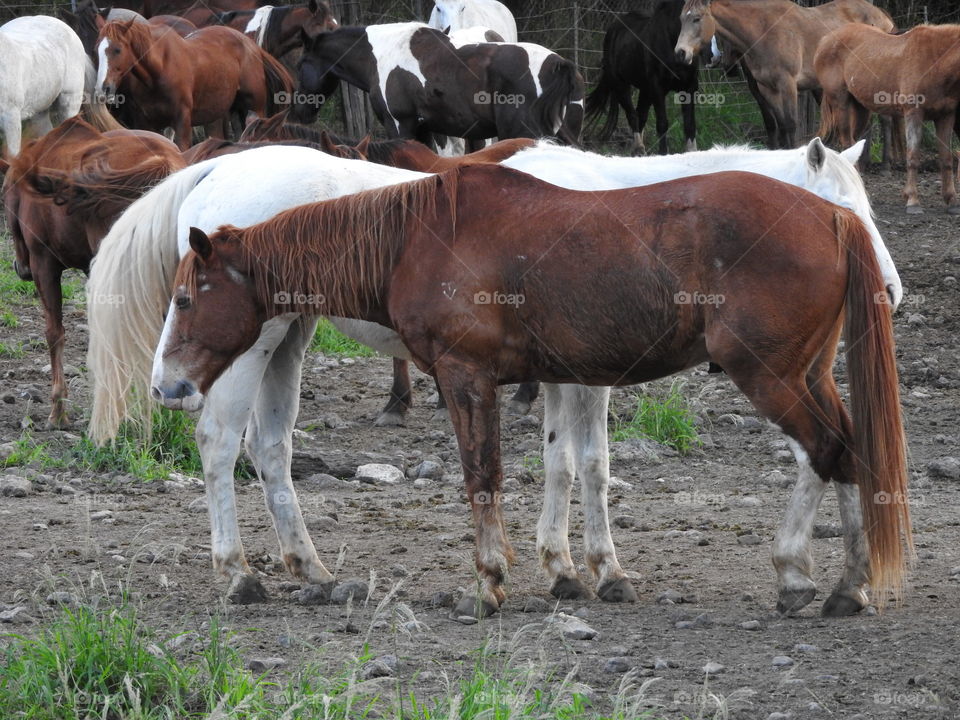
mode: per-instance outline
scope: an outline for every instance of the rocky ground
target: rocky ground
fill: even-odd
[[[612,447],[611,513],[620,561],[633,575],[641,599],[635,605],[555,602],[537,565],[534,535],[541,497],[540,402],[526,418],[505,417],[506,513],[517,556],[503,613],[469,626],[449,618],[449,599],[471,583],[473,535],[451,426],[432,420],[432,383],[419,377],[415,405],[405,429],[371,429],[389,383],[390,361],[381,358],[333,359],[311,355],[306,364],[296,465],[298,493],[322,559],[342,579],[358,579],[351,604],[307,605],[278,561],[275,537],[256,481],[238,481],[241,524],[248,556],[262,573],[271,600],[261,605],[230,606],[210,569],[208,528],[201,484],[188,476],[151,484],[123,474],[93,475],[75,470],[11,467],[0,484],[0,546],[2,629],[30,632],[50,615],[50,603],[83,600],[122,587],[132,593],[144,620],[181,644],[201,635],[212,614],[224,617],[245,657],[281,678],[293,668],[318,659],[334,668],[359,654],[364,643],[383,661],[364,675],[369,692],[390,695],[397,679],[423,696],[445,692],[446,680],[468,668],[485,642],[515,667],[537,667],[536,683],[560,683],[586,694],[600,713],[627,699],[653,709],[653,717],[812,718],[953,718],[960,714],[960,633],[960,471],[957,420],[960,390],[956,277],[960,274],[960,220],[942,212],[934,173],[926,173],[922,187],[927,214],[907,217],[902,211],[899,178],[867,177],[878,219],[909,293],[895,322],[913,481],[911,494],[918,555],[903,606],[840,620],[821,619],[819,606],[840,573],[843,555],[834,494],[823,504],[813,545],[821,594],[798,617],[778,617],[769,548],[796,472],[781,436],[756,419],[751,407],[725,377],[694,371],[684,376],[684,392],[698,415],[704,446],[689,456],[640,457],[630,442]],[[23,307],[18,328],[2,328],[3,343],[25,343],[23,357],[1,356],[0,444],[17,441],[26,414],[42,421],[47,412],[46,356],[38,307]],[[349,479],[358,464],[381,461],[409,471],[427,458],[440,466],[432,478],[376,485]],[[68,361],[78,369],[70,382],[75,411],[81,414],[86,403],[84,312],[68,310]],[[635,388],[614,391],[613,409],[625,416],[633,404]],[[73,438],[34,429],[33,437],[56,446]],[[571,532],[577,553],[582,522],[575,503]],[[595,631],[575,633],[568,614]],[[670,382],[659,382],[647,389],[662,393]]]

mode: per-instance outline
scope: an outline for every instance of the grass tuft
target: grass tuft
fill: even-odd
[[[699,446],[700,442],[695,423],[696,417],[689,404],[682,393],[682,382],[674,381],[665,395],[659,398],[636,393],[636,408],[632,417],[627,419],[616,418],[610,440],[619,441],[634,438],[647,438],[673,448],[682,454],[687,453]]]
[[[310,346],[310,351],[338,357],[371,357],[377,355],[372,349],[344,335],[332,325],[328,319],[321,318]]]

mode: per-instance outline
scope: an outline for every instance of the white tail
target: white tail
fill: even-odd
[[[98,444],[107,443],[116,437],[121,422],[126,419],[137,422],[145,438],[150,435],[152,406],[148,395],[154,351],[159,339],[172,290],[172,283],[179,260],[177,241],[177,220],[180,207],[190,193],[222,159],[215,158],[176,172],[130,206],[118,219],[100,245],[92,266],[87,286],[87,307],[89,331],[88,367],[93,378],[93,403],[88,434]]]

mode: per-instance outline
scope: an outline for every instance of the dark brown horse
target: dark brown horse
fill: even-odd
[[[268,6],[254,10],[232,10],[224,12],[214,12],[204,26],[218,24],[230,27],[246,34],[256,41],[258,45],[275,57],[280,59],[295,50],[302,47],[305,37],[312,37],[321,32],[337,29],[338,25],[326,0],[310,0],[304,5],[290,5]]]
[[[171,172],[181,168],[184,164],[176,147],[163,137],[150,132],[130,130],[114,130],[102,134],[78,117],[68,120],[43,137],[27,145],[10,164],[0,164],[4,171],[3,198],[6,217],[15,248],[15,270],[23,280],[34,280],[45,315],[47,340],[51,361],[52,389],[49,425],[62,428],[67,422],[66,402],[67,390],[63,370],[64,329],[62,319],[61,275],[65,269],[74,268],[87,272],[98,245],[114,220],[133,200]],[[128,197],[127,202],[105,201],[94,193],[75,205],[63,192],[62,176],[105,167],[122,174]],[[122,302],[122,298],[92,300]]]
[[[763,417],[778,425],[792,442],[800,469],[799,494],[834,481],[844,487],[841,513],[852,527],[844,579],[853,592],[828,614],[845,614],[864,606],[868,581],[883,605],[889,591],[902,588],[910,531],[904,434],[901,419],[891,313],[867,228],[855,215],[798,188],[750,173],[719,173],[624,190],[583,193],[562,189],[498,165],[476,165],[423,180],[295,208],[250,228],[224,227],[211,238],[195,228],[190,231],[191,248],[178,268],[171,311],[155,358],[152,395],[174,407],[192,406],[239,354],[251,347],[267,320],[282,313],[328,314],[363,319],[394,328],[420,368],[436,377],[451,409],[476,529],[477,593],[467,592],[456,612],[486,615],[500,608],[505,598],[503,583],[514,553],[506,536],[500,496],[502,475],[497,385],[528,380],[593,385],[629,385],[663,377],[711,360],[722,366]],[[832,368],[844,323],[853,419],[846,413],[833,377]],[[812,520],[808,502],[791,503],[788,532],[802,532]],[[543,429],[549,446],[557,419],[548,412]],[[605,454],[584,462],[605,463]]]
[[[226,27],[203,28],[184,38],[171,29],[129,21],[107,23],[101,30],[98,42],[100,60],[98,87],[109,97],[121,97],[135,107],[143,128],[160,132],[166,127],[173,127],[177,144],[184,150],[190,145],[192,125],[205,125],[210,136],[223,137],[231,112],[244,117],[249,113],[261,116],[272,113],[279,97],[292,92],[292,79],[282,65],[243,34]]]

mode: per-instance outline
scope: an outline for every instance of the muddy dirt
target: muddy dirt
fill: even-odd
[[[184,480],[164,485],[127,477],[48,471],[25,497],[0,497],[0,604],[23,604],[37,618],[51,589],[89,595],[94,572],[112,592],[122,583],[141,604],[144,619],[170,636],[199,628],[215,612],[224,615],[246,657],[281,656],[289,669],[319,657],[334,667],[369,641],[372,653],[398,655],[397,677],[425,695],[443,692],[442,671],[456,677],[488,638],[564,677],[569,672],[599,710],[609,711],[627,669],[636,668],[636,684],[655,678],[641,693],[658,718],[714,716],[720,700],[731,718],[793,717],[948,718],[960,716],[960,634],[960,480],[930,476],[929,463],[960,455],[957,420],[960,398],[957,301],[960,270],[960,219],[944,214],[934,173],[925,173],[921,187],[927,214],[907,217],[902,210],[899,175],[866,177],[879,221],[908,292],[896,321],[904,409],[910,446],[913,511],[918,556],[903,606],[847,619],[821,619],[819,609],[841,571],[843,552],[835,496],[827,494],[813,542],[819,597],[796,618],[776,615],[775,577],[770,560],[772,538],[787,501],[796,469],[780,435],[755,419],[752,409],[724,375],[708,375],[703,367],[685,375],[685,392],[698,415],[706,445],[693,455],[648,462],[627,461],[622,447],[613,449],[610,509],[621,564],[634,574],[641,601],[631,605],[555,602],[535,558],[535,528],[541,499],[540,426],[535,420],[505,417],[506,517],[518,560],[509,578],[508,601],[499,616],[468,627],[449,618],[442,593],[456,593],[472,581],[473,530],[463,493],[452,427],[432,420],[432,382],[418,376],[415,406],[404,429],[371,429],[389,383],[390,361],[382,358],[337,360],[314,355],[307,360],[297,443],[298,494],[323,561],[332,571],[344,547],[338,577],[375,579],[368,604],[303,606],[295,599],[299,586],[283,573],[261,491],[254,481],[238,481],[241,527],[248,556],[262,572],[270,602],[248,606],[227,605],[210,569],[208,526],[199,484]],[[41,421],[47,415],[47,355],[42,344],[28,347],[26,357],[0,359],[5,401],[0,404],[0,443],[14,441],[25,413]],[[327,465],[382,459],[406,469],[426,457],[443,463],[443,480],[385,487],[315,477]],[[67,312],[68,362],[81,370],[70,382],[75,413],[86,406],[83,311],[74,307]],[[594,640],[565,640],[544,620],[557,609],[577,613],[600,634]],[[20,328],[2,330],[3,339],[25,342],[43,335],[39,308],[22,308]],[[625,416],[633,403],[634,388],[614,391],[612,408]],[[397,625],[396,602],[407,605],[421,625]],[[581,520],[576,499],[571,530],[575,556],[579,550]],[[401,585],[385,611],[376,614],[377,605],[397,582]],[[20,394],[38,387],[43,401],[30,405]],[[35,437],[59,443],[58,434],[37,431]],[[755,545],[737,539],[746,532],[760,539]],[[719,673],[704,674],[707,663],[720,663]],[[664,380],[650,386],[661,393],[670,383]]]

